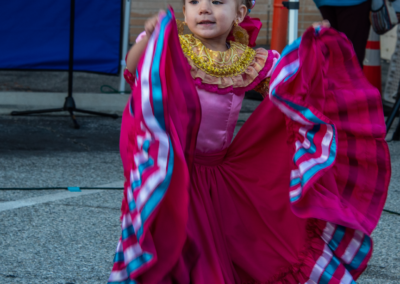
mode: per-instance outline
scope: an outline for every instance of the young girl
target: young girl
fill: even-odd
[[[183,9],[186,24],[192,34],[179,36],[172,9],[161,13],[145,23],[145,32],[128,54],[125,76],[132,88],[132,95],[123,116],[120,146],[126,180],[122,210],[122,235],[119,242],[109,283],[353,283],[366,267],[372,253],[371,232],[377,224],[385,201],[390,175],[390,160],[385,138],[385,128],[379,93],[364,78],[351,45],[346,38],[326,25],[312,27],[298,40],[284,50],[280,59],[277,52],[252,48],[261,25],[247,15],[254,3],[235,0],[185,0]],[[231,142],[245,92],[256,88],[265,98]]]

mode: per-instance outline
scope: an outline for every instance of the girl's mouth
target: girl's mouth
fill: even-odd
[[[215,24],[215,22],[209,21],[202,21],[198,23],[200,25],[207,26]]]

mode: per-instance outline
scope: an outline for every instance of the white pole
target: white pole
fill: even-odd
[[[289,21],[288,44],[290,44],[294,42],[297,39],[298,35],[298,10],[296,9],[289,9]],[[289,3],[298,2],[300,1],[298,0],[289,0]]]
[[[131,6],[131,2],[130,0],[126,0],[125,3],[124,23],[123,30],[123,40],[122,47],[123,45],[122,52],[120,66],[120,76],[121,74],[120,80],[120,84],[119,91],[122,93],[126,92],[125,91],[125,80],[123,74],[126,66],[125,57],[127,53],[128,49],[129,31],[130,14]]]

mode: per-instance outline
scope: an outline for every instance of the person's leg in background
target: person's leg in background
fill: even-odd
[[[320,6],[319,9],[324,20],[328,20],[330,23],[331,27],[332,27],[337,30],[338,30],[337,11],[336,12],[337,7],[333,6]]]
[[[369,18],[371,7],[371,0],[368,0],[358,5],[352,6],[342,6],[338,7],[328,6],[322,6],[319,8],[324,19],[330,20],[332,27],[345,34],[353,44],[354,49],[361,67],[363,67],[363,62],[365,55],[365,51],[370,29],[370,18]],[[335,19],[331,22],[330,18],[334,18]],[[333,12],[336,14],[333,16]]]

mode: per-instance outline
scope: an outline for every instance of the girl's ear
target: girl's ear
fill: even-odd
[[[237,18],[238,16],[237,20],[238,18],[238,23],[241,23],[244,19],[247,14],[248,9],[247,8],[245,5],[240,5],[238,9]]]
[[[183,5],[182,10],[183,8],[184,20],[186,23],[186,16],[185,11],[186,13],[185,5]]]

